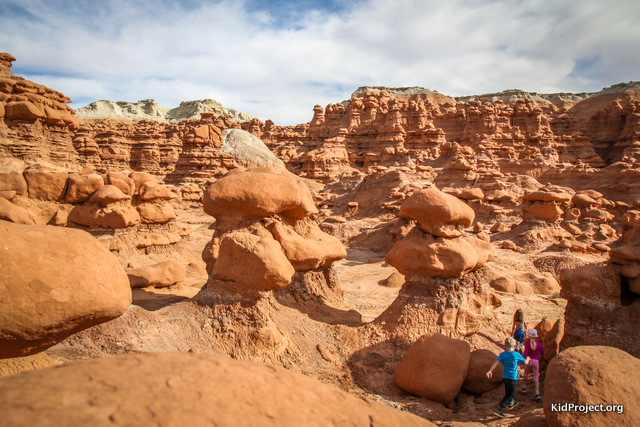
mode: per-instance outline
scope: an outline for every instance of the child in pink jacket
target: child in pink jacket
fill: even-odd
[[[525,379],[532,371],[535,388],[535,400],[539,400],[541,397],[539,391],[539,366],[540,355],[544,355],[544,350],[541,342],[537,341],[538,334],[536,329],[530,328],[527,334],[530,339],[525,342],[523,357],[531,359],[529,364],[525,365],[524,374]],[[522,388],[522,392],[526,393],[527,389],[526,384]]]

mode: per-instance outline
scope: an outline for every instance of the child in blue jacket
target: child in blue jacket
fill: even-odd
[[[497,366],[499,362],[503,364],[503,368],[502,375],[505,386],[505,394],[494,414],[501,418],[505,418],[504,409],[506,407],[510,409],[516,406],[519,402],[514,399],[517,381],[519,377],[518,372],[518,364],[521,363],[529,364],[529,356],[526,360],[519,352],[515,351],[516,343],[514,337],[510,337],[505,340],[505,351],[501,353],[486,374],[488,378],[492,378],[492,372]]]

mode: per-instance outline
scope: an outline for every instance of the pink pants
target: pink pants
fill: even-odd
[[[526,378],[532,371],[533,373],[533,380],[535,381],[539,381],[539,360],[535,359],[530,359],[529,364],[525,365],[524,372],[524,377]]]

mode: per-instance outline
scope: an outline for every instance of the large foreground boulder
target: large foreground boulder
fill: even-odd
[[[26,356],[46,349],[76,332],[117,317],[127,310],[131,302],[131,292],[126,273],[116,258],[108,249],[89,234],[81,230],[46,226],[24,225],[0,221],[0,305],[0,358]]]
[[[382,404],[351,395],[337,388],[326,385],[304,376],[272,365],[187,353],[151,353],[138,355],[127,355],[86,360],[43,371],[36,371],[6,378],[0,380],[0,408],[3,424],[15,426],[76,426],[81,425],[104,426],[160,425],[165,426],[383,426],[435,426],[427,420]]]
[[[562,426],[640,426],[640,407],[637,403],[637,397],[640,393],[640,360],[617,348],[601,346],[579,346],[567,349],[556,356],[549,364],[546,375],[544,398],[544,411],[546,420],[551,427]]]
[[[430,333],[422,336],[411,346],[402,359],[393,376],[394,383],[400,388],[408,392],[446,405],[452,402],[459,391],[467,375],[470,357],[470,346],[467,342],[447,337],[437,333]]]

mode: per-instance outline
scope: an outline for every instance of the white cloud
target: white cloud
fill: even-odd
[[[67,2],[31,0],[0,5],[0,49],[16,56],[15,71],[19,74],[60,91],[74,100],[84,101],[103,99],[134,101],[153,97],[169,108],[185,100],[213,98],[228,106],[280,124],[296,124],[310,120],[313,105],[342,101],[361,85],[422,86],[453,96],[491,92],[514,88],[540,92],[571,91],[594,91],[622,81],[639,80],[640,51],[640,2],[633,0],[596,1],[546,0],[452,0],[448,2],[416,0],[372,0],[350,3],[336,13],[329,10],[290,14],[300,19],[277,28],[273,24],[286,15],[255,8],[246,1],[219,1],[193,0],[187,7],[181,2],[167,0],[152,3],[118,0],[99,2],[83,8]]]

